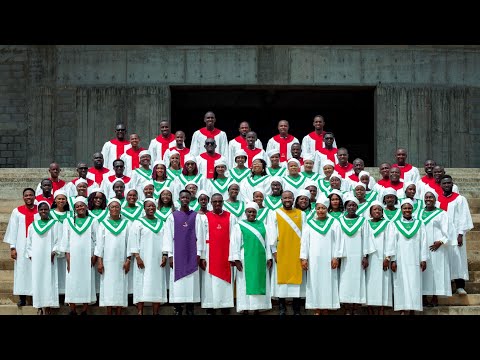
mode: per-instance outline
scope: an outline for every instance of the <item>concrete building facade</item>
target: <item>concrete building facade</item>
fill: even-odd
[[[0,46],[0,167],[46,167],[53,159],[66,167],[74,167],[79,160],[90,161],[93,153],[100,150],[104,142],[114,136],[113,128],[118,121],[126,123],[129,131],[139,132],[144,147],[159,133],[158,124],[163,119],[170,119],[174,131],[188,125],[193,130],[202,126],[203,113],[196,120],[175,118],[172,103],[181,108],[188,107],[188,95],[176,102],[171,98],[187,89],[192,96],[197,92],[215,90],[218,94],[235,91],[237,100],[229,105],[232,115],[237,104],[245,107],[248,100],[241,100],[241,92],[257,91],[278,92],[289,90],[291,99],[295,91],[324,93],[349,92],[354,99],[357,89],[371,94],[367,106],[371,111],[371,120],[359,119],[369,124],[367,130],[373,134],[372,155],[366,166],[374,166],[383,161],[393,160],[394,149],[400,146],[408,149],[408,161],[418,166],[428,157],[447,167],[480,167],[480,106],[480,46],[316,46],[186,46],[118,46],[20,46]],[[259,120],[252,127],[265,129],[263,141],[276,133],[275,127]],[[335,126],[343,131],[357,120],[349,118],[335,118]],[[218,117],[219,127],[237,129],[225,118],[223,124]],[[312,117],[302,119],[310,130]],[[216,110],[209,102],[202,111]],[[293,134],[300,138],[306,135],[305,131]],[[356,129],[352,131],[356,137],[361,137]],[[316,104],[308,104],[313,110]],[[318,114],[324,110],[319,106]],[[251,105],[258,109],[261,105]]]

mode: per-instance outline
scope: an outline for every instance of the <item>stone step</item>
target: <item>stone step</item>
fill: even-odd
[[[445,306],[471,306],[475,305],[476,306],[480,306],[480,294],[471,294],[463,295],[453,294],[452,296],[448,297],[438,297],[438,302],[440,306],[444,305]]]
[[[469,282],[474,282],[472,283],[479,282],[480,282],[480,271],[473,270],[469,270]]]
[[[468,294],[480,294],[480,283],[478,282],[473,282],[467,281],[465,285],[465,290],[466,290]]]
[[[14,262],[13,260],[9,258],[10,259],[0,259],[0,272],[4,270],[13,270],[14,268]]]

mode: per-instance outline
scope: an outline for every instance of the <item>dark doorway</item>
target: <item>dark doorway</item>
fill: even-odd
[[[360,156],[365,162],[365,166],[375,166],[374,161],[374,88],[314,87],[247,87],[212,86],[208,87],[171,87],[171,108],[172,130],[182,129],[187,134],[187,147],[194,131],[204,126],[203,118],[206,111],[213,111],[216,116],[218,128],[225,131],[229,140],[237,136],[240,122],[249,121],[252,130],[256,132],[265,147],[270,138],[278,133],[277,128],[278,121],[284,119],[290,122],[290,133],[302,141],[303,137],[313,130],[313,117],[318,114],[324,115],[326,123],[325,130],[334,132],[338,147],[346,147],[349,151],[349,162]]]

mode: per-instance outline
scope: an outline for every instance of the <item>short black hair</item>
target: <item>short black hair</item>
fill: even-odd
[[[451,179],[453,183],[453,179],[450,175],[446,174],[442,176],[440,180],[440,184],[441,183],[443,179]]]
[[[24,195],[26,191],[32,191],[35,196],[35,190],[32,188],[28,187],[28,188],[23,189],[22,195]]]

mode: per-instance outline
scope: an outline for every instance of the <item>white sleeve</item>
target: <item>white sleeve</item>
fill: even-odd
[[[233,230],[233,234],[231,238],[229,250],[229,256],[228,260],[230,261],[241,260],[241,252],[242,238],[242,233],[240,227],[240,225],[236,224],[235,225]]]
[[[62,240],[60,244],[60,250],[65,253],[69,253],[70,251],[70,225],[69,225],[67,220],[64,220],[63,225],[63,229]]]
[[[440,241],[445,245],[449,245],[449,243],[454,239],[450,240],[449,239],[449,226],[451,226],[451,221],[450,221],[446,212],[442,212],[442,214],[438,217],[440,218],[439,225],[440,225],[438,230],[439,230],[441,234],[441,238],[437,239],[434,239],[434,241]]]
[[[57,221],[56,222],[53,227],[52,232],[53,230],[53,247],[52,252],[55,252],[57,257],[64,257],[64,253],[60,250],[61,244],[61,238],[63,230],[63,224]]]
[[[344,257],[345,251],[345,245],[344,238],[342,235],[342,231],[336,219],[330,230],[334,239],[333,252],[333,257],[338,258]]]
[[[422,223],[418,233],[420,234],[420,241],[421,251],[420,253],[421,257],[421,261],[426,261],[430,259],[430,254],[426,236],[425,225]]]
[[[139,253],[140,253],[140,239],[141,233],[139,224],[137,220],[135,220],[130,228],[128,247],[130,254]]]
[[[95,218],[91,226],[92,227],[91,234],[91,239],[92,243],[91,254],[93,257],[95,249],[97,240],[97,236],[99,229],[99,223]]]
[[[204,223],[200,215],[198,214],[197,214],[195,222],[195,230],[197,238],[197,256],[198,256],[202,257],[205,250],[205,230]]]
[[[303,229],[302,230],[301,244],[300,251],[300,259],[304,259],[308,260],[309,256],[309,249],[310,235],[310,231],[311,231],[309,226],[308,226]]]
[[[164,226],[165,230],[165,236],[163,240],[163,247],[162,251],[163,253],[167,253],[169,257],[173,256],[173,246],[174,224],[174,220],[173,215],[170,215],[165,222]]]
[[[15,248],[16,245],[19,228],[19,219],[20,215],[16,207],[12,212],[10,218],[4,237],[3,242],[10,244],[10,248]]]
[[[278,234],[278,223],[276,213],[274,210],[272,219],[273,219],[272,223],[268,225],[267,232],[271,233],[270,242],[271,250],[272,254],[277,252]]]
[[[41,194],[42,194],[41,185],[41,183],[39,183],[36,188],[35,192],[35,196],[37,196]]]
[[[370,225],[366,222],[369,220],[364,220],[364,222],[361,229],[362,235],[362,240],[363,256],[374,253],[376,250],[373,242],[372,235],[370,229]]]
[[[106,233],[105,229],[106,230],[104,225],[100,225],[96,235],[96,242],[94,254],[96,256],[103,258],[104,254],[105,239]]]
[[[30,258],[32,255],[32,232],[34,231],[33,228],[33,224],[30,224],[28,228],[28,235],[26,239],[26,247],[25,256],[26,258]]]
[[[155,138],[153,139],[152,139],[149,145],[148,150],[151,156],[151,164],[155,164],[153,163],[157,160],[158,154],[158,153],[156,145],[157,142]]]
[[[227,165],[229,160],[228,145],[228,140],[225,132],[223,130],[219,135],[219,143],[217,148],[218,150],[217,152],[224,156],[227,163]]]
[[[200,154],[200,146],[199,132],[198,130],[194,132],[194,133],[191,140],[190,153],[191,154],[196,157],[197,156]]]

